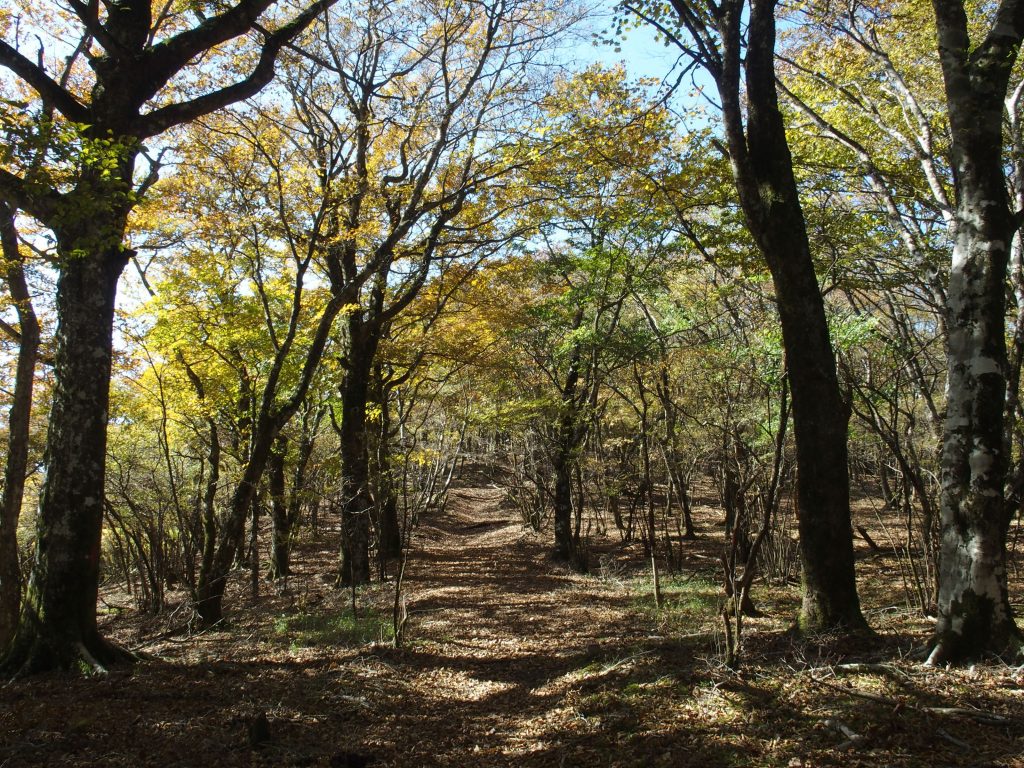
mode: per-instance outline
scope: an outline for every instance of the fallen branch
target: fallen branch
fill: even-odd
[[[905,678],[910,677],[907,673],[892,665],[881,663],[846,663],[835,665],[833,669],[840,672],[852,674],[883,674],[897,676]]]
[[[869,692],[865,692],[836,685],[812,676],[812,681],[829,689],[855,697],[865,699],[897,709],[909,707],[924,713],[943,716],[964,717],[985,725],[1009,725],[1015,721],[1011,718],[982,710],[960,707],[941,707],[923,706]]]
[[[825,726],[843,736],[846,740],[836,747],[842,750],[851,749],[862,744],[866,739],[866,737],[857,733],[845,723],[836,719],[829,719],[825,721]]]
[[[1014,722],[1012,718],[981,710],[977,710],[972,708],[952,707],[927,707],[923,710],[934,714],[958,717],[966,717],[983,724],[992,725],[1008,725]]]
[[[857,530],[863,540],[866,542],[873,553],[878,553],[882,551],[878,544],[874,541],[863,526],[857,526]]]
[[[943,729],[941,728],[936,728],[936,733],[939,737],[965,751],[971,751],[971,746],[967,743],[953,736]]]

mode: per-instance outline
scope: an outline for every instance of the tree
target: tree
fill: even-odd
[[[907,369],[940,438],[941,524],[938,612],[933,663],[968,658],[1019,642],[1005,589],[1005,538],[1013,510],[1020,504],[1024,467],[1018,454],[1012,474],[1013,444],[1021,445],[1019,384],[1024,347],[1024,288],[1020,270],[1022,243],[1007,191],[1021,201],[1019,102],[1023,88],[1012,87],[1024,16],[1017,3],[981,5],[934,1],[930,18],[924,5],[906,3],[896,7],[869,3],[834,15],[830,8],[813,12],[811,30],[788,63],[796,83],[786,91],[799,110],[840,147],[852,172],[869,183],[865,194],[878,202],[904,252],[896,281],[921,287],[906,306],[882,280],[873,281],[883,298],[872,300],[889,320],[896,343],[908,349]],[[946,403],[934,403],[915,348],[922,348],[921,332],[934,324],[909,321],[919,306],[934,311],[940,338],[946,347]],[[1005,291],[1007,277],[1018,301],[1014,318],[1007,318]],[[891,432],[885,440],[898,461],[904,457]],[[840,83],[852,80],[865,81],[853,89]],[[1009,185],[1004,170],[1007,165],[1015,170]],[[920,476],[918,468],[905,465],[904,472]],[[877,410],[869,419],[880,427]],[[939,57],[932,57],[937,35]],[[883,276],[879,258],[872,265]]]
[[[4,650],[14,636],[20,605],[22,584],[19,561],[17,530],[22,505],[29,453],[30,422],[35,374],[40,342],[40,328],[28,289],[15,220],[15,212],[4,203],[0,203],[0,240],[4,277],[18,316],[18,349],[14,390],[8,420],[8,445],[0,510],[0,653]]]
[[[529,1],[437,4],[412,0],[399,6],[368,0],[337,9],[293,69],[291,95],[304,126],[312,160],[329,187],[331,208],[326,220],[334,235],[330,257],[339,263],[337,279],[354,311],[346,315],[339,427],[344,531],[339,578],[348,585],[370,580],[370,520],[372,509],[367,411],[376,356],[390,324],[411,304],[428,280],[455,264],[478,261],[500,249],[516,230],[511,213],[519,203],[505,189],[526,161],[515,127],[531,118],[532,68],[538,55],[562,25],[558,12]],[[539,33],[541,19],[557,21]]]
[[[532,362],[557,393],[548,424],[542,430],[554,476],[552,498],[556,558],[584,571],[587,565],[580,538],[580,514],[583,502],[573,491],[573,479],[597,412],[597,404],[608,373],[642,351],[621,323],[629,294],[643,290],[671,264],[678,238],[667,222],[673,216],[657,181],[671,175],[676,165],[670,149],[674,125],[667,108],[650,98],[641,85],[630,85],[622,69],[593,69],[557,82],[547,102],[543,160],[533,164],[527,175],[533,187],[543,192],[544,200],[535,207],[545,245],[536,255],[537,300],[533,304],[529,326],[520,333]]]
[[[725,0],[719,4],[673,0],[671,12],[660,6],[625,3],[620,7],[654,25],[712,77],[719,93],[726,144],[741,205],[750,232],[771,272],[784,341],[797,447],[799,518],[803,572],[803,598],[799,624],[804,631],[837,629],[858,630],[866,627],[856,590],[850,516],[847,436],[848,408],[841,395],[822,297],[818,284],[776,88],[774,58],[776,35],[774,0]]]
[[[41,163],[19,163],[26,153],[18,145],[6,153],[0,173],[0,199],[38,220],[53,233],[57,246],[55,386],[46,453],[47,472],[37,525],[37,544],[27,594],[15,641],[1,665],[9,671],[30,672],[82,663],[93,669],[128,657],[98,635],[95,616],[104,492],[104,468],[114,308],[118,279],[132,253],[123,245],[129,214],[156,177],[157,163],[141,183],[135,178],[136,160],[147,155],[143,142],[172,128],[256,93],[271,80],[278,51],[304,30],[333,0],[321,0],[281,23],[267,14],[274,0],[243,0],[231,5],[201,3],[156,13],[150,0],[111,0],[107,2],[68,0],[68,9],[36,24],[36,33],[51,44],[34,61],[21,51],[20,24],[8,27],[9,38],[0,42],[0,65],[16,79],[13,87],[31,118],[24,122],[27,149],[56,135],[58,148]],[[243,56],[224,70],[243,72],[234,82],[200,93],[182,82],[211,69],[210,54],[221,51]]]
[[[154,377],[176,374],[180,405],[196,392],[185,412],[207,412],[210,474],[221,474],[213,459],[221,456],[217,443],[223,434],[239,471],[223,475],[233,489],[228,500],[205,512],[212,525],[204,526],[204,554],[195,591],[196,607],[207,626],[223,618],[223,594],[232,566],[241,550],[246,518],[252,512],[264,471],[271,465],[271,500],[276,532],[275,562],[286,569],[287,522],[284,472],[283,431],[305,403],[318,374],[336,318],[352,298],[338,278],[341,266],[326,243],[331,235],[327,226],[331,196],[301,143],[292,140],[301,128],[288,104],[253,105],[228,111],[193,128],[184,146],[193,157],[194,175],[170,179],[164,186],[178,216],[164,216],[165,239],[176,243],[171,263],[163,267],[152,304],[157,321],[149,335],[162,362],[153,369]],[[259,574],[259,557],[252,553],[253,574]]]
[[[1018,226],[1008,200],[1002,153],[1003,103],[1024,33],[1024,1],[1002,0],[994,10],[982,40],[972,40],[964,4],[955,0],[933,0],[950,128],[955,191],[955,237],[946,306],[947,344],[947,398],[942,447],[941,534],[938,619],[930,664],[976,657],[988,651],[1002,652],[1022,641],[1009,604],[1006,577],[1006,535],[1011,518],[1005,503],[1004,486],[1010,446],[1003,429],[1008,367],[1005,334],[1005,284],[1010,246]]]

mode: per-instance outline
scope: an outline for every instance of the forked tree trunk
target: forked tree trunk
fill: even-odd
[[[118,244],[124,228],[99,221],[79,238],[60,238],[61,261],[56,294],[57,327],[54,369],[55,381],[46,450],[47,474],[42,494],[36,528],[37,541],[33,566],[16,636],[4,664],[8,671],[25,673],[54,668],[98,667],[127,658],[126,654],[102,639],[97,630],[96,619],[105,474],[106,439],[115,295],[118,279],[128,260]],[[91,250],[97,243],[106,243],[105,249]]]
[[[207,560],[204,556],[204,567],[200,574],[197,589],[196,609],[201,618],[203,626],[208,627],[223,621],[223,599],[228,579],[235,556],[242,544],[246,520],[256,496],[257,489],[267,463],[273,442],[280,428],[280,423],[275,424],[273,417],[263,416],[258,421],[250,454],[241,479],[236,487],[222,524],[214,554]]]
[[[561,388],[560,411],[557,417],[555,427],[554,454],[552,458],[552,467],[554,471],[553,516],[555,545],[553,554],[557,560],[568,563],[574,570],[583,571],[587,565],[582,560],[578,536],[574,534],[573,523],[572,472],[577,451],[585,435],[585,429],[580,423],[580,382],[583,363],[583,350],[577,344],[571,351],[565,380]],[[575,312],[570,328],[574,331],[582,327],[585,309],[580,304]]]
[[[0,203],[0,239],[2,243],[3,271],[18,315],[20,335],[13,396],[8,419],[8,449],[0,514],[0,654],[6,649],[16,630],[21,598],[21,580],[17,535],[27,469],[33,387],[40,337],[39,324],[33,309],[20,256],[13,210]]]
[[[941,538],[938,605],[939,615],[929,664],[963,660],[1020,647],[1021,639],[1008,599],[1006,569],[1006,539],[1010,517],[1004,501],[1004,485],[1008,462],[1009,441],[1004,432],[1004,407],[1007,370],[1005,284],[1010,242],[1015,230],[1004,179],[1002,159],[1002,111],[1009,78],[1024,32],[1024,3],[1005,0],[999,6],[991,32],[979,46],[971,46],[963,4],[950,0],[933,0],[951,129],[956,191],[956,234],[947,303],[948,347],[947,409],[941,460]]]

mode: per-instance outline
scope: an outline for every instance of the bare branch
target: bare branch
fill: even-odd
[[[62,114],[73,122],[84,123],[90,122],[90,110],[82,104],[68,91],[47,75],[45,71],[4,41],[0,40],[0,65],[11,71],[37,92],[44,102],[51,104]]]
[[[167,106],[139,118],[134,124],[132,133],[141,138],[154,136],[169,128],[195,119],[256,94],[273,78],[277,56],[281,49],[309,26],[317,16],[336,2],[336,0],[319,0],[290,22],[269,35],[263,45],[259,60],[248,77],[231,85],[188,101]],[[265,7],[267,0],[261,0]],[[216,17],[209,24],[222,17]]]

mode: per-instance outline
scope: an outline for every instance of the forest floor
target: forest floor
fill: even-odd
[[[767,617],[745,621],[743,666],[737,673],[724,667],[718,564],[723,534],[710,507],[700,511],[698,541],[687,545],[680,575],[664,575],[666,603],[656,608],[640,545],[597,539],[589,575],[576,575],[548,559],[549,539],[524,527],[496,487],[454,489],[445,513],[423,520],[415,531],[403,586],[409,617],[402,648],[391,643],[393,581],[360,592],[354,619],[348,593],[332,588],[337,537],[300,542],[288,585],[261,585],[262,595],[253,602],[244,573],[233,579],[230,626],[191,635],[181,630],[185,607],[153,619],[129,611],[124,593],[104,593],[103,631],[152,658],[134,667],[91,678],[50,675],[0,686],[0,766],[485,766],[1024,766],[1024,669],[992,664],[957,670],[926,669],[912,656],[927,640],[929,623],[907,610],[895,552],[868,554],[860,541],[859,566],[865,608],[878,637],[853,646],[827,637],[797,642],[787,630],[797,606],[797,587],[755,587],[755,599]]]

